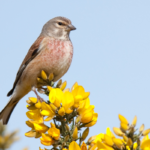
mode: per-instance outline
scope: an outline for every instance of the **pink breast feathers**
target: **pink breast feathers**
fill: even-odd
[[[66,70],[70,65],[72,60],[73,52],[73,47],[71,42],[70,41],[66,41],[56,40],[52,39],[54,40],[49,40],[47,46],[46,46],[47,48],[43,51],[42,56],[42,58],[45,63],[45,65],[49,65],[50,68],[55,68],[53,69],[58,71],[59,69],[62,70],[62,69]]]

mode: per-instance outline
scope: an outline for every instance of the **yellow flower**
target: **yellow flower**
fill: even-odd
[[[135,143],[133,145],[133,149],[136,150],[136,149],[138,145],[139,144]]]
[[[129,124],[127,119],[123,116],[120,114],[118,116],[121,123],[128,124]]]
[[[64,96],[62,100],[62,105],[65,110],[66,113],[68,114],[72,113],[73,110],[71,108],[74,104],[74,99],[72,93],[68,91],[66,91],[65,93],[64,91]]]
[[[111,131],[109,127],[106,129],[106,135],[107,135],[112,138],[116,137],[115,136]]]
[[[58,111],[58,113],[60,116],[64,116],[65,115],[65,111],[64,107],[61,107]]]
[[[123,140],[118,138],[112,138],[112,139],[114,143],[118,148],[121,148],[125,145],[123,145]]]
[[[52,138],[47,134],[42,133],[42,137],[40,138],[41,142],[41,144],[48,146],[52,145],[54,142]]]
[[[94,137],[95,138],[93,142],[92,140],[92,144],[95,144],[93,145],[97,144],[97,147],[100,149],[107,149],[107,148],[112,150],[114,148],[111,147],[114,143],[112,139],[115,137],[113,133],[111,132],[110,128],[107,128],[106,130],[106,134],[101,133],[96,136],[96,138]]]
[[[48,133],[50,136],[56,140],[58,140],[60,136],[60,130],[56,128],[54,124],[52,122],[51,124],[51,128],[49,128]]]
[[[142,132],[142,136],[145,136],[149,134],[150,132],[150,128],[148,129],[147,129]]]
[[[32,103],[36,103],[37,102],[37,98],[33,97],[29,97],[29,99]]]
[[[88,139],[88,143],[89,143],[93,142],[95,145],[96,141],[95,144],[93,141],[96,139],[97,135],[93,136]]]
[[[114,127],[113,126],[113,130],[115,134],[119,136],[123,136],[124,134],[121,130],[120,128]]]
[[[141,143],[140,149],[141,148],[143,150],[150,150],[150,140],[148,135],[144,137]]]
[[[69,146],[69,150],[81,150],[81,149],[78,144],[74,141],[72,141]]]
[[[51,81],[54,79],[54,74],[52,73],[51,72],[48,78],[50,82]]]
[[[32,130],[25,133],[26,138],[27,137],[36,137],[37,132]]]
[[[74,99],[74,108],[78,108],[79,107],[79,103],[82,99],[82,96],[81,95],[77,95]]]
[[[81,146],[81,150],[87,150],[87,146],[84,141]]]
[[[114,143],[111,137],[105,134],[104,135],[104,139],[105,143],[109,146],[113,146]]]
[[[39,122],[43,123],[43,116],[41,114],[39,109],[35,109],[37,110],[31,110],[27,112],[26,113],[26,114],[28,118],[38,122],[41,123]]]
[[[47,80],[47,75],[42,69],[41,74],[41,76],[43,80]]]
[[[35,130],[34,122],[35,123],[35,121],[28,120],[30,121],[26,121],[26,123],[30,128],[31,126],[31,130],[25,133],[25,136],[29,137],[33,137],[37,138],[41,137],[41,133],[44,133],[48,130],[41,130],[40,132],[38,131],[40,130]],[[37,125],[38,123],[39,122],[36,123]],[[40,124],[41,124],[41,123],[40,122]],[[42,123],[42,125],[43,125],[43,124]],[[36,128],[37,129],[37,126]]]
[[[128,130],[129,127],[128,124],[122,123],[120,123],[120,128],[124,131]]]
[[[72,93],[75,99],[76,97],[76,96],[80,95],[82,98],[82,100],[86,99],[86,97],[87,99],[90,94],[89,92],[85,92],[84,88],[81,86],[77,85],[72,91]]]
[[[90,123],[88,122],[92,121],[93,116],[94,112],[94,105],[90,105],[87,109],[83,109],[82,112],[79,113],[81,117],[81,122],[84,123]]]
[[[92,119],[93,119],[93,123],[90,124],[89,125],[90,126],[93,124],[94,125],[96,123],[97,119],[97,114],[96,114],[94,115],[94,109],[95,106],[94,105],[90,105],[90,99],[88,98],[85,100],[80,102],[79,105],[78,109],[77,110],[80,116],[80,119],[82,123],[88,123],[92,121]],[[93,118],[93,114],[94,116],[94,118]],[[87,126],[88,128],[88,124]]]
[[[41,102],[39,100],[35,105],[36,108],[40,109],[41,107]]]
[[[52,109],[50,105],[45,103],[46,102],[42,102],[41,109],[42,107],[41,115],[46,116],[47,116],[49,117],[44,120],[47,121],[48,121],[52,119],[55,115],[55,113]]]
[[[132,122],[132,126],[135,127],[137,122],[137,116],[135,116]]]
[[[144,136],[141,142],[142,143],[146,140],[150,139],[149,138],[149,136],[147,135],[145,136]]]
[[[63,93],[61,89],[57,88],[54,89],[54,88],[50,91],[49,98],[50,102],[54,104],[56,107],[60,107],[62,105],[60,105],[62,101],[63,97]]]
[[[104,139],[104,135],[105,134],[101,133],[97,135],[96,138],[94,136],[94,141],[91,142],[94,144],[98,143],[97,142],[97,141],[102,142]]]
[[[90,94],[90,92],[85,92],[84,88],[81,86],[79,86],[77,82],[73,85],[71,92],[72,90],[72,92],[74,99],[74,107],[77,108],[79,107],[79,102],[87,98],[88,98],[88,97]]]
[[[97,141],[97,146],[99,150],[114,150],[112,147],[108,146],[105,144],[99,141]]]
[[[72,136],[74,140],[78,138],[78,128],[76,126],[73,132]]]
[[[71,89],[72,92],[78,85],[78,84],[79,83],[75,82]]]
[[[88,97],[86,100],[82,101],[80,101],[79,106],[77,110],[80,115],[85,109],[87,109],[90,105],[90,99]]]
[[[66,80],[65,82],[62,83],[60,87],[61,90],[63,91],[65,88],[67,84]]]
[[[95,113],[94,111],[93,116],[93,117],[90,123],[86,124],[85,127],[90,127],[96,124],[97,122],[98,117],[98,113]]]
[[[49,129],[46,125],[42,123],[42,124],[37,123],[33,123],[34,127],[34,128],[37,132],[44,133]]]

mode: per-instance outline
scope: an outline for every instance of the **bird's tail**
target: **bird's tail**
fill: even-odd
[[[11,114],[13,111],[19,100],[18,98],[14,98],[13,95],[10,99],[10,100],[3,110],[0,112],[0,120],[2,120],[3,124],[7,124],[11,115]]]

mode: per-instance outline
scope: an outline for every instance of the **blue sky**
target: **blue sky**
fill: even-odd
[[[11,89],[17,72],[20,65],[32,43],[36,40],[40,33],[43,25],[50,19],[57,16],[63,16],[69,18],[77,29],[76,31],[71,32],[70,36],[74,47],[74,54],[72,64],[69,70],[62,79],[67,80],[68,84],[67,87],[71,87],[76,81],[81,85],[83,85],[86,91],[90,91],[91,95],[90,96],[91,104],[95,105],[95,110],[99,115],[98,121],[96,125],[90,129],[90,135],[94,135],[105,131],[106,127],[119,126],[118,115],[119,113],[123,115],[131,122],[134,116],[137,115],[138,119],[138,128],[143,122],[148,129],[150,126],[149,114],[150,100],[150,18],[150,1],[132,0],[121,1],[119,0],[107,0],[92,1],[88,0],[84,1],[53,1],[47,0],[41,1],[37,0],[29,1],[0,1],[0,17],[1,21],[0,28],[0,40],[1,44],[0,49],[1,54],[0,65],[1,70],[0,79],[1,86],[0,87],[1,98],[0,103],[0,109],[3,108],[9,99],[6,95],[9,90]],[[21,140],[13,145],[11,149],[21,149],[26,146],[30,149],[38,149],[40,145],[40,139],[26,138],[23,134],[30,129],[24,124],[27,119],[25,113],[27,110],[25,101],[30,97],[35,96],[33,92],[31,92],[21,100],[15,109],[8,124],[8,130],[11,131],[19,128]]]

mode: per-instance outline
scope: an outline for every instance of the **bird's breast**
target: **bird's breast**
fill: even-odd
[[[49,73],[53,72],[56,76],[57,78],[54,80],[56,80],[65,74],[68,69],[71,63],[73,55],[73,47],[71,41],[52,40],[50,40],[44,45],[46,45],[44,49],[41,53],[41,68],[42,66],[44,70]]]

